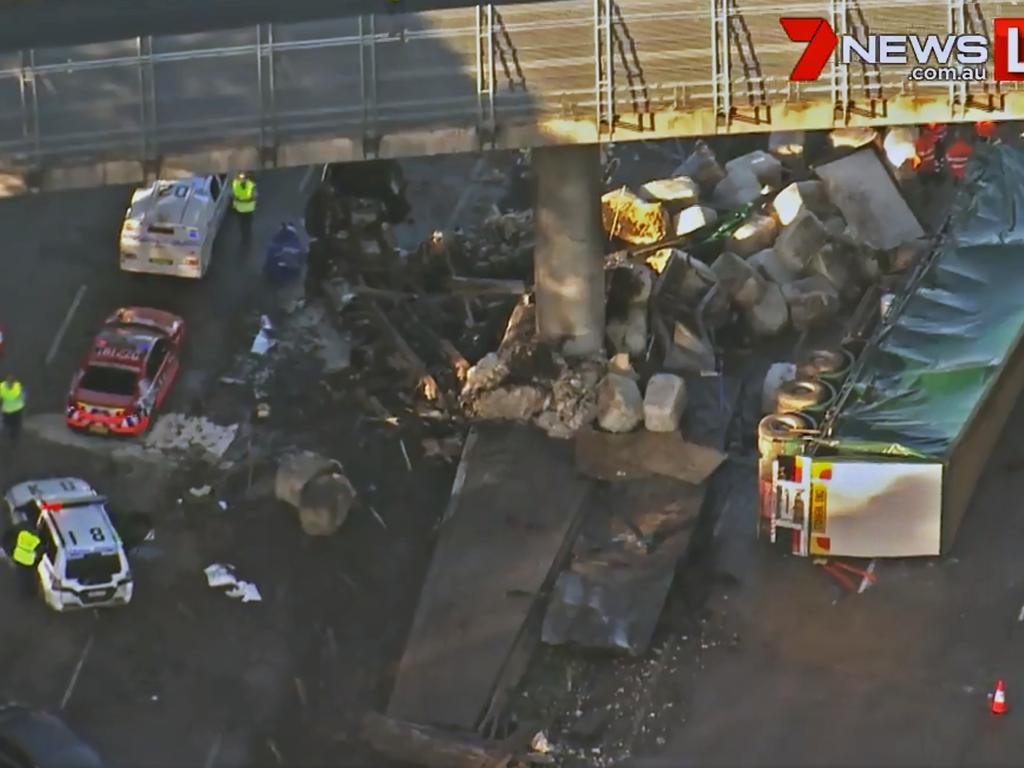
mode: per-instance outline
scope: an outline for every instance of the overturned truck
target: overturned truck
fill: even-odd
[[[975,488],[1024,384],[1024,301],[1020,301],[1024,277],[1024,187],[1024,150],[995,145],[976,152],[966,188],[959,192],[942,238],[881,316],[876,327],[835,388],[837,394],[820,415],[794,413],[776,417],[772,440],[761,442],[761,526],[773,539],[788,536],[794,555],[870,557],[933,556],[949,552]]]

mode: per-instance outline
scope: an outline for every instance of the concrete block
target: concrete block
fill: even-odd
[[[728,173],[726,177],[716,185],[711,199],[714,206],[722,209],[733,210],[758,200],[761,196],[762,185],[752,169],[746,166],[739,166]]]
[[[747,263],[757,271],[762,277],[781,285],[799,279],[801,275],[787,266],[778,256],[774,249],[765,249],[747,259]]]
[[[769,337],[778,335],[786,328],[789,322],[789,310],[788,305],[780,287],[772,283],[768,283],[761,299],[756,305],[744,311],[745,320],[751,332],[758,337]]]
[[[801,210],[805,209],[817,214],[821,214],[831,208],[823,182],[811,180],[791,183],[776,195],[772,204],[774,211],[783,225],[788,225],[794,220]]]
[[[665,352],[664,365],[667,369],[673,371],[699,373],[703,371],[715,371],[716,360],[714,350],[707,344],[690,324],[678,321],[674,325],[671,339]]]
[[[669,230],[670,221],[669,216],[661,203],[644,201],[625,187],[605,193],[601,198],[602,220],[605,231],[610,237],[616,237],[630,244],[643,245],[653,244],[665,239]]]
[[[669,373],[659,373],[652,376],[648,383],[644,398],[644,423],[646,430],[654,432],[673,432],[677,430],[686,405],[686,389],[684,380],[680,377]]]
[[[835,288],[824,277],[812,276],[782,286],[782,293],[786,302],[793,327],[798,331],[805,331],[837,315],[840,305],[840,297]]]
[[[629,355],[625,353],[617,353],[609,360],[608,367],[608,372],[627,377],[636,380],[638,377],[636,372],[632,366]]]
[[[718,277],[714,271],[702,261],[692,258],[677,261],[672,273],[673,283],[672,289],[684,302],[695,306],[713,285],[717,285]]]
[[[762,415],[775,412],[777,405],[778,393],[783,384],[793,381],[797,378],[797,368],[794,363],[786,362],[775,362],[768,368],[762,387],[762,401],[761,405]]]
[[[795,271],[803,271],[812,256],[824,246],[828,238],[827,232],[818,217],[805,209],[800,211],[788,226],[783,227],[774,244],[774,250],[786,266]]]
[[[600,427],[609,432],[619,433],[632,431],[643,421],[644,415],[643,400],[637,383],[629,377],[609,373],[598,386],[597,409],[597,421]]]
[[[725,167],[727,175],[731,174],[735,171],[745,168],[753,172],[761,186],[769,186],[777,189],[781,187],[783,166],[779,159],[768,153],[761,150],[757,150],[738,157],[726,163]]]
[[[712,149],[703,141],[698,141],[693,152],[674,172],[673,176],[685,176],[694,180],[706,191],[711,191],[726,175],[718,161]]]
[[[847,256],[847,251],[841,247],[834,247],[827,243],[808,261],[807,270],[809,276],[819,276],[824,278],[835,288],[837,292],[842,293],[856,279]]]
[[[693,233],[706,226],[716,223],[718,219],[718,214],[714,209],[698,205],[683,209],[675,218],[674,225],[674,231],[677,236],[681,236]]]
[[[687,176],[679,176],[677,177],[650,181],[640,187],[639,194],[643,199],[661,203],[671,210],[680,210],[698,202],[700,194],[700,188],[697,182]]]
[[[750,256],[757,252],[770,247],[777,236],[779,229],[778,223],[774,217],[755,213],[749,216],[733,233],[725,242],[725,248],[742,257]]]
[[[727,251],[721,254],[712,265],[712,269],[718,277],[720,286],[736,304],[742,307],[751,307],[757,303],[763,295],[766,283],[753,267],[740,257]]]

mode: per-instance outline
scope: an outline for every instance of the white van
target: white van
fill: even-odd
[[[230,206],[230,189],[225,175],[213,175],[173,181],[159,180],[149,187],[135,190],[121,230],[120,243],[120,268],[125,271],[165,275],[198,279],[204,276],[210,264],[216,234]]]

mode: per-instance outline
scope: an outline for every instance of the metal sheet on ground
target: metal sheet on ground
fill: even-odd
[[[878,249],[890,249],[908,241],[923,237],[925,233],[920,223],[910,208],[895,181],[874,148],[866,148],[816,167],[814,172],[825,183],[829,199],[841,212],[856,240]]]
[[[575,474],[571,443],[551,440],[532,428],[516,425],[484,425],[477,429],[477,440],[464,456],[465,480],[452,514],[442,527],[421,595],[388,709],[388,715],[415,722],[474,730],[490,699],[496,680],[538,592],[553,571],[591,482]]]

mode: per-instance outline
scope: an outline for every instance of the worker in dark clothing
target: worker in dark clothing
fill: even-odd
[[[16,575],[20,592],[26,596],[32,596],[35,591],[37,577],[36,570],[42,555],[42,539],[34,527],[26,523],[12,527],[3,536],[3,548],[5,553],[15,565]]]

